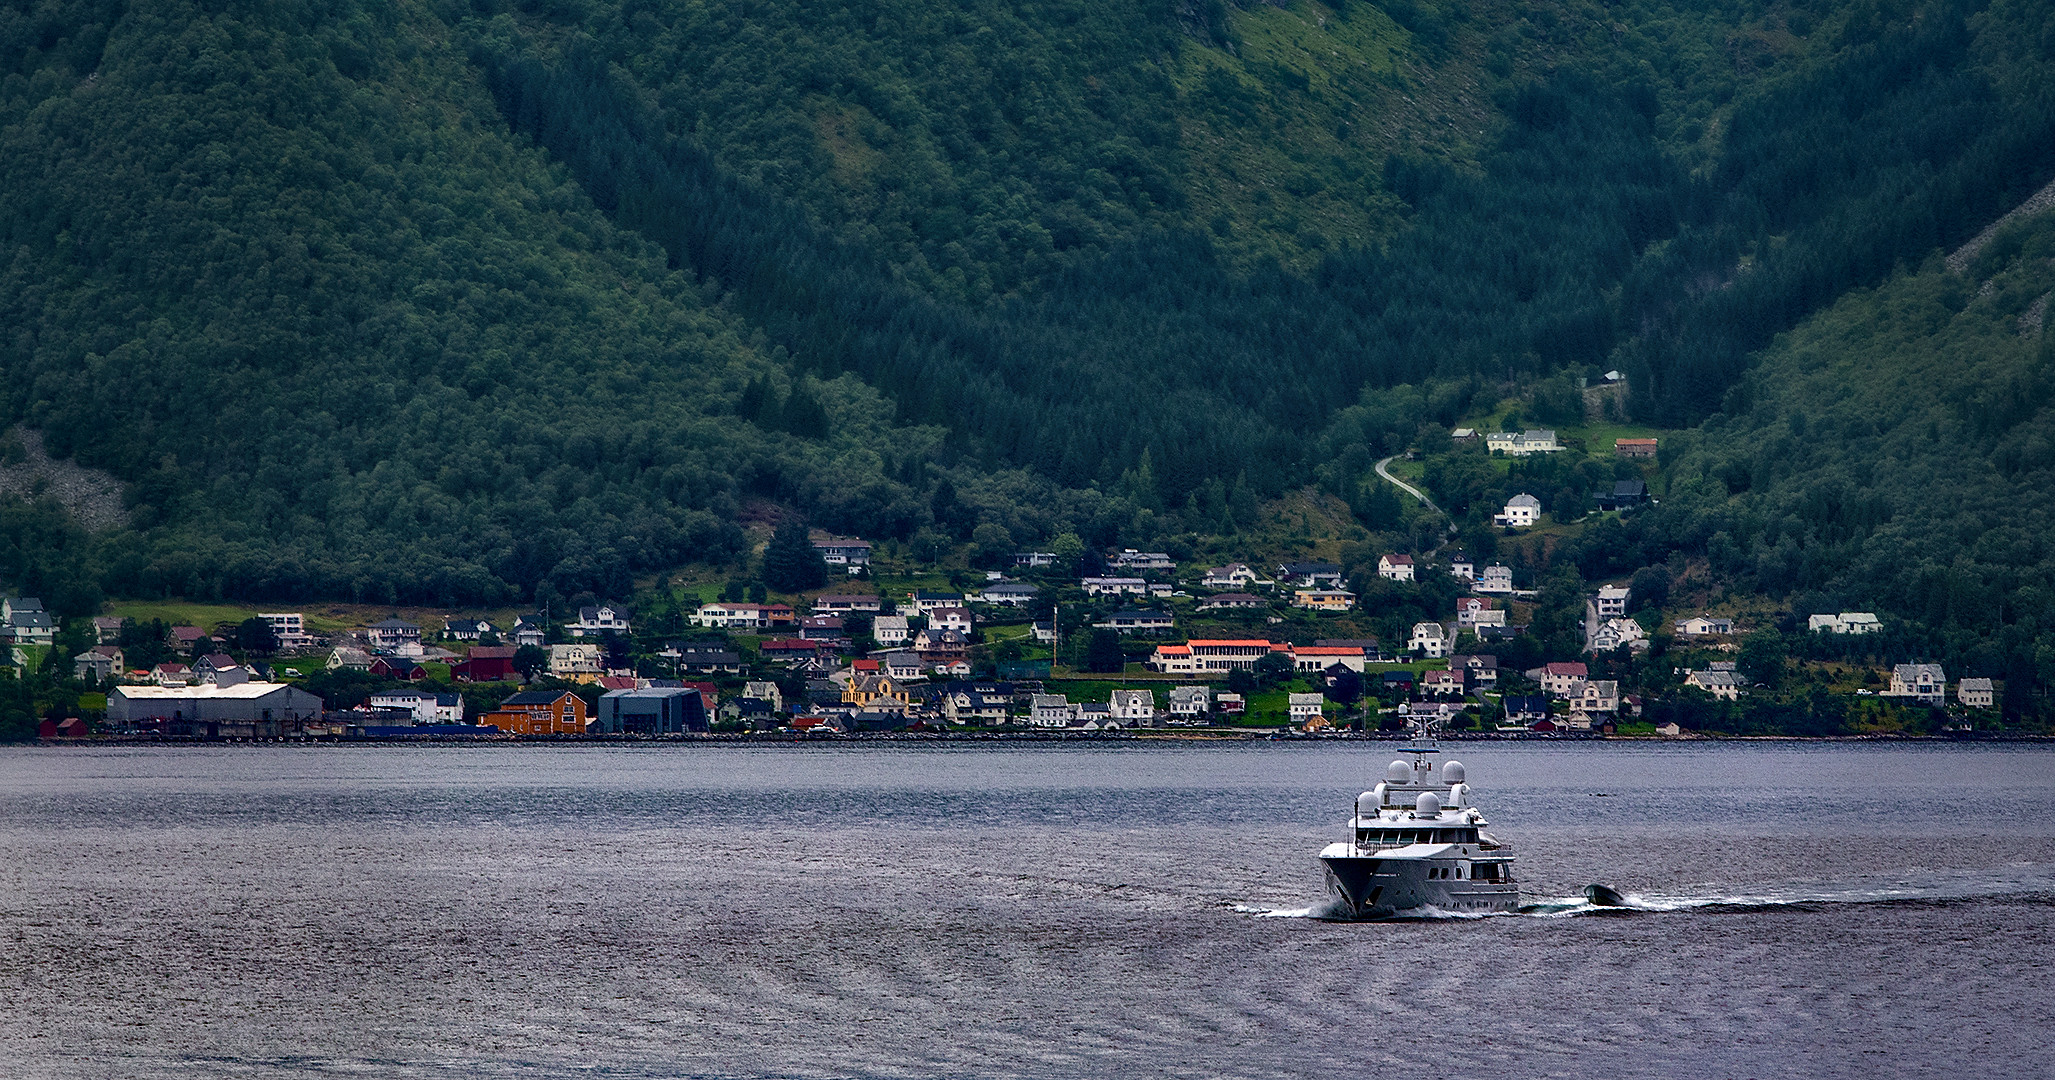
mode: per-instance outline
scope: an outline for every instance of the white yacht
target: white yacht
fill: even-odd
[[[1412,741],[1400,751],[1412,759],[1392,761],[1385,781],[1357,797],[1349,840],[1330,844],[1321,853],[1328,885],[1340,905],[1339,917],[1365,919],[1430,913],[1479,914],[1517,911],[1519,902],[1510,849],[1481,830],[1488,824],[1473,804],[1463,765],[1455,760],[1441,761],[1433,727],[1426,721],[1416,723]]]

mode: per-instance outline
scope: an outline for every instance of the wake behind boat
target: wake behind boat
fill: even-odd
[[[1412,741],[1401,750],[1413,760],[1395,760],[1388,766],[1386,780],[1357,798],[1349,840],[1328,845],[1320,854],[1329,887],[1345,918],[1370,919],[1430,913],[1483,914],[1518,911],[1519,903],[1510,848],[1482,831],[1488,823],[1471,801],[1464,765],[1454,760],[1440,761],[1435,729],[1430,721],[1415,721]]]

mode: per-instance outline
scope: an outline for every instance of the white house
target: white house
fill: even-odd
[[[568,625],[567,629],[573,637],[601,636],[608,633],[625,636],[630,632],[629,613],[624,607],[613,604],[580,607],[577,621]]]
[[[1495,689],[1498,681],[1498,662],[1496,656],[1489,654],[1453,655],[1449,658],[1451,669],[1464,671],[1466,678],[1466,684],[1483,689]]]
[[[1307,673],[1323,672],[1337,665],[1359,673],[1364,672],[1367,662],[1365,650],[1360,646],[1315,646],[1291,646],[1290,651],[1296,670]]]
[[[872,551],[872,545],[865,540],[820,534],[811,539],[812,546],[827,565],[847,567],[852,570],[868,565]]]
[[[446,620],[443,634],[445,638],[461,641],[479,641],[488,633],[498,635],[498,628],[487,620],[471,618],[451,618]]]
[[[899,615],[878,615],[873,618],[871,636],[879,644],[885,646],[901,645],[909,640],[910,634],[908,617]]]
[[[517,647],[541,647],[546,642],[546,626],[545,621],[540,614],[519,615],[515,620],[509,636],[509,643]]]
[[[1962,678],[1957,685],[1957,700],[1962,706],[1978,708],[1990,708],[1995,706],[1995,694],[1992,680],[1988,678]]]
[[[1203,685],[1175,686],[1170,690],[1169,713],[1174,722],[1198,722],[1211,710],[1211,687]]]
[[[1320,719],[1323,713],[1324,697],[1318,693],[1291,693],[1288,697],[1288,710],[1290,722],[1295,725],[1303,727]]]
[[[1514,592],[1512,569],[1504,564],[1491,564],[1484,567],[1472,590],[1476,593],[1490,595],[1508,595]]]
[[[1115,612],[1105,620],[1094,624],[1096,628],[1112,629],[1121,634],[1142,636],[1171,633],[1175,627],[1172,614],[1160,611],[1129,608]]]
[[[87,651],[74,656],[74,678],[92,682],[103,682],[124,673],[125,655],[117,645],[97,645]]]
[[[1478,597],[1464,597],[1457,600],[1456,613],[1456,620],[1458,628],[1474,628],[1480,625],[1505,625],[1506,612],[1496,607],[1493,601]]]
[[[947,608],[962,608],[966,602],[962,593],[937,591],[918,590],[909,593],[907,602],[901,606],[901,610],[929,617],[938,609]]]
[[[747,681],[741,694],[742,698],[767,702],[773,713],[783,712],[784,701],[781,689],[774,681]]]
[[[395,649],[406,644],[421,644],[420,626],[395,617],[380,621],[367,629],[366,637],[373,648]]]
[[[1649,648],[1650,644],[1644,631],[1635,620],[1623,618],[1609,618],[1593,623],[1587,623],[1587,638],[1585,651],[1592,653],[1605,653],[1624,646],[1636,650]]]
[[[1110,708],[1111,716],[1125,727],[1153,726],[1156,716],[1155,702],[1153,692],[1149,690],[1115,690],[1111,692]]]
[[[292,650],[305,648],[313,644],[313,638],[305,629],[303,612],[275,612],[271,613],[260,613],[258,617],[266,622],[282,649]]]
[[[1502,513],[1493,515],[1493,524],[1498,527],[1519,528],[1532,527],[1537,521],[1541,511],[1540,501],[1533,495],[1522,492],[1509,499]]]
[[[1520,433],[1502,432],[1488,433],[1485,437],[1488,451],[1514,456],[1525,456],[1537,453],[1551,453],[1562,449],[1554,430],[1530,429]]]
[[[1890,688],[1884,696],[1911,698],[1922,703],[1940,704],[1945,702],[1947,680],[1943,669],[1939,664],[1910,663],[1894,665]]]
[[[901,683],[916,681],[925,679],[927,670],[926,664],[917,653],[900,651],[889,653],[881,659],[880,666],[884,674],[891,679]]]
[[[551,675],[558,678],[575,680],[578,676],[596,676],[604,672],[605,651],[602,646],[594,644],[554,644],[549,647],[548,671]]]
[[[460,694],[439,694],[410,691],[396,691],[371,695],[369,703],[373,710],[406,710],[412,713],[415,724],[460,724],[464,722],[464,703]]]
[[[1709,617],[1702,615],[1678,621],[1674,626],[1678,637],[1699,637],[1732,635],[1734,622],[1730,619]]]
[[[1258,582],[1258,576],[1247,564],[1233,563],[1226,566],[1211,568],[1203,576],[1201,584],[1208,589],[1242,589]]]
[[[937,630],[953,630],[966,634],[971,632],[974,622],[972,614],[968,609],[960,607],[935,608],[929,615],[929,628]]]
[[[774,606],[782,609],[783,605],[717,602],[700,605],[689,619],[694,625],[719,628],[764,628],[771,626]]]
[[[1843,612],[1838,614],[1815,614],[1808,618],[1808,631],[1819,633],[1863,634],[1881,631],[1881,623],[1873,612]]]
[[[1437,622],[1420,622],[1413,626],[1408,646],[1409,651],[1420,652],[1428,658],[1437,659],[1445,657],[1448,651],[1448,640],[1444,626]]]
[[[875,594],[836,594],[816,596],[812,602],[811,610],[816,615],[843,615],[865,613],[876,613],[882,611],[882,599]]]
[[[1199,601],[1197,605],[1197,610],[1253,610],[1269,607],[1269,601],[1255,594],[1230,592],[1215,594]]]
[[[1474,581],[1476,577],[1476,565],[1470,556],[1462,552],[1455,552],[1450,555],[1450,575],[1455,578],[1466,581]]]
[[[1416,569],[1414,559],[1409,555],[1393,553],[1381,556],[1376,569],[1380,577],[1395,581],[1414,581],[1416,577]]]
[[[1600,618],[1625,616],[1632,592],[1628,586],[1612,585],[1605,585],[1600,587],[1590,602]]]
[[[1067,698],[1061,695],[1043,694],[1033,694],[1028,721],[1031,726],[1045,728],[1066,728],[1076,713]]]
[[[1290,563],[1279,566],[1279,579],[1294,587],[1319,589],[1324,588],[1337,589],[1341,587],[1344,576],[1341,566],[1325,563]]]
[[[1175,570],[1176,564],[1166,552],[1142,552],[1135,549],[1125,549],[1119,553],[1109,557],[1107,561],[1109,567],[1132,572],[1141,571],[1167,572]]]
[[[1726,700],[1738,700],[1741,689],[1740,677],[1736,672],[1724,670],[1710,670],[1704,671],[1692,670],[1686,676],[1683,685],[1702,689],[1715,698]]]
[[[1617,711],[1619,706],[1618,683],[1612,680],[1587,680],[1572,687],[1567,699],[1572,713],[1612,713]]]
[[[1082,591],[1091,596],[1113,596],[1124,595],[1147,596],[1149,591],[1148,583],[1144,579],[1136,577],[1088,577],[1081,580]]]
[[[328,669],[341,669],[368,670],[372,662],[370,655],[366,650],[352,646],[337,646],[331,649],[327,664]]]
[[[981,602],[1012,607],[1024,606],[1033,602],[1039,591],[1035,586],[1017,582],[998,582],[987,586],[977,597]]]
[[[1537,681],[1548,696],[1559,699],[1568,697],[1573,687],[1587,680],[1588,676],[1587,666],[1580,662],[1551,662],[1542,667],[1525,672],[1527,676]]]

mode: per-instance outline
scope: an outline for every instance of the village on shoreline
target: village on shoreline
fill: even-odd
[[[114,613],[58,625],[33,597],[0,600],[17,667],[67,675],[77,695],[41,720],[39,736],[54,740],[477,739],[938,737],[1099,738],[1143,734],[1217,739],[1379,737],[1427,718],[1452,737],[1519,739],[1731,735],[1955,736],[1980,730],[1996,699],[1990,679],[1949,679],[1937,664],[1901,663],[1866,672],[1845,663],[1846,701],[1809,704],[1876,718],[1918,710],[1924,722],[1851,731],[1751,730],[1734,722],[1767,698],[1757,646],[1765,635],[1709,611],[1668,620],[1659,606],[1636,602],[1633,582],[1601,583],[1575,606],[1516,580],[1514,567],[1448,550],[1427,558],[1387,551],[1354,573],[1335,562],[1234,563],[1187,571],[1167,552],[1020,551],[1005,568],[940,574],[882,558],[866,540],[782,529],[765,554],[765,577],[799,577],[812,587],[771,596],[765,582],[740,580],[638,596],[642,609],[583,596],[564,608],[507,614],[431,613],[352,619],[350,610],[234,612],[210,626]],[[1822,641],[1858,641],[1883,629],[1871,612],[1812,615],[1802,633]],[[1363,633],[1365,592],[1404,638]]]

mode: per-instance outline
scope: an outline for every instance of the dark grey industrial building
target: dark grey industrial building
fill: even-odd
[[[659,734],[705,732],[709,730],[707,713],[699,691],[691,688],[668,687],[613,690],[601,696],[591,730],[596,734],[619,734],[626,733]]]

